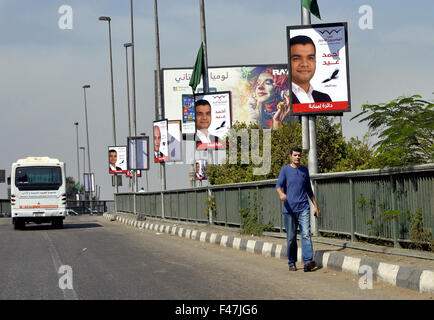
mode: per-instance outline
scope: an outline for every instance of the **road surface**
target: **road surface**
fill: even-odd
[[[360,290],[358,276],[326,269],[305,273],[301,268],[296,272],[289,272],[286,261],[272,258],[147,230],[141,230],[106,220],[102,216],[68,216],[64,223],[64,229],[52,229],[50,225],[27,225],[25,230],[14,230],[10,218],[0,218],[0,299],[65,299],[70,300],[105,299],[220,300],[283,300],[306,299],[310,300],[325,299],[433,299],[428,295],[375,282],[372,289]]]

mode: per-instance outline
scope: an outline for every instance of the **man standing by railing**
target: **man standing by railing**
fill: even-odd
[[[293,147],[290,151],[290,156],[291,164],[285,166],[281,169],[276,186],[276,190],[281,200],[284,201],[283,211],[285,228],[287,233],[287,251],[289,270],[296,271],[297,251],[297,225],[300,229],[302,250],[302,257],[304,265],[304,272],[311,271],[315,268],[315,263],[313,260],[313,249],[311,237],[310,222],[310,207],[308,197],[310,198],[314,206],[315,214],[316,218],[319,214],[318,206],[312,190],[308,168],[301,165],[302,149],[298,147]]]

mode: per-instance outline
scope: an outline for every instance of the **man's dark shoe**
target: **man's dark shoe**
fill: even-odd
[[[314,261],[311,261],[305,265],[304,268],[304,272],[309,272],[313,270],[316,266],[316,265]]]
[[[297,269],[295,265],[289,265],[289,271],[297,271]]]

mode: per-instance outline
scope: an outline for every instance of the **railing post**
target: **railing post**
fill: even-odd
[[[311,222],[312,234],[316,237],[317,237],[319,233],[318,228],[318,218],[315,218],[314,214],[315,214],[314,208],[315,207],[311,206]],[[314,196],[316,196],[316,200],[318,200],[317,190],[317,184],[316,180],[313,180],[312,187]]]
[[[390,178],[391,186],[391,191],[392,211],[393,211],[397,210],[396,199],[397,188],[395,175],[391,174]],[[392,218],[392,227],[393,237],[394,247],[396,248],[400,248],[400,245],[398,241],[398,226],[397,217]]]
[[[179,192],[177,192],[177,201],[178,207],[177,205],[178,210],[177,208],[178,212],[178,216],[182,216],[181,215],[180,205]]]
[[[227,226],[227,201],[226,188],[224,188],[224,199],[225,215],[225,226]]]
[[[195,188],[195,214],[196,220],[198,220],[197,209],[197,191]]]
[[[162,214],[162,219],[166,218],[165,217],[165,212],[164,197],[164,193],[162,190],[161,194],[161,198]]]
[[[253,204],[253,208],[257,207],[256,208],[257,212],[257,222],[259,223],[263,222],[261,220],[262,215],[260,214],[259,213],[259,188],[260,187],[256,186],[256,200],[254,200],[255,202]]]
[[[350,190],[350,207],[351,235],[351,241],[356,241],[355,234],[356,219],[355,216],[355,207],[354,186],[353,179],[351,178],[349,178]]]
[[[211,207],[210,207],[208,212],[209,214],[209,224],[213,225],[213,212]],[[210,188],[208,188],[208,197],[209,201],[211,200],[212,192]]]

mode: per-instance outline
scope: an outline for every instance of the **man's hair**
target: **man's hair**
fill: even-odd
[[[211,107],[210,103],[206,100],[204,99],[202,99],[195,102],[195,108],[199,106],[203,106],[207,105]]]
[[[310,37],[302,35],[298,35],[300,36],[296,36],[290,39],[290,47],[293,47],[291,46],[299,44],[303,45],[312,44],[316,53],[316,47],[313,41]]]
[[[113,149],[111,149],[110,148],[109,153],[113,152],[117,153],[117,151]]]
[[[294,151],[295,152],[300,152],[300,153],[302,152],[302,148],[301,148],[297,146],[293,146],[290,150],[290,155],[292,155]]]

